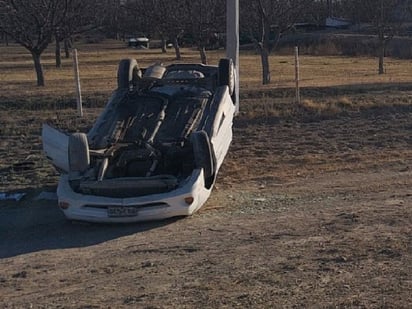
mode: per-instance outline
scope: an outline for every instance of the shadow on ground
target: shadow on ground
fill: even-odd
[[[178,218],[168,220],[152,222],[129,224],[97,224],[68,221],[58,207],[56,200],[37,200],[31,195],[20,202],[10,201],[0,201],[0,258],[6,258],[29,253],[45,250],[70,248],[91,246],[121,237],[160,227],[175,222]]]

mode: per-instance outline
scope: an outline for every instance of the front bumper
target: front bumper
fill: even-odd
[[[112,223],[125,223],[158,220],[179,216],[185,216],[193,214],[196,211],[204,204],[210,195],[212,188],[206,189],[204,183],[203,170],[196,169],[182,187],[166,193],[127,198],[113,198],[98,196],[80,194],[73,191],[69,184],[68,176],[65,174],[61,176],[57,190],[59,204],[67,218],[71,220],[78,220],[91,222]],[[116,208],[120,210],[124,207],[129,207],[131,211],[126,211],[114,216],[112,211],[109,216],[109,208]],[[184,200],[191,197],[193,198],[193,202],[189,204]]]

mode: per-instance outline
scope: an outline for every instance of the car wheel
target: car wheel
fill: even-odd
[[[78,172],[82,173],[86,171],[90,164],[90,159],[89,148],[87,139],[87,135],[83,133],[74,133],[69,136],[68,152],[69,166],[70,172]]]
[[[228,86],[229,90],[229,94],[232,96],[235,90],[235,72],[234,65],[232,59],[226,58],[222,58],[219,62],[218,68],[219,68],[218,80],[219,86]]]
[[[124,59],[122,60],[121,60],[118,67],[117,78],[118,88],[128,88],[128,89],[132,86],[136,85],[138,80],[141,78],[142,74],[135,59]]]
[[[195,164],[196,168],[202,168],[203,170],[205,182],[206,187],[208,188],[212,185],[215,171],[214,170],[214,162],[212,152],[212,147],[210,143],[209,137],[205,131],[198,131],[191,134],[191,141],[193,148]]]

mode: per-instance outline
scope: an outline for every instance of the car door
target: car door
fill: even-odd
[[[67,173],[69,169],[68,150],[68,146],[69,136],[46,124],[43,124],[42,133],[42,138],[43,150],[47,158],[51,160],[53,165],[58,169],[62,171]]]

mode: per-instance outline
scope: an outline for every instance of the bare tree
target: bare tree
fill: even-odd
[[[172,42],[175,52],[177,61],[181,59],[181,57],[179,41],[184,32],[185,26],[185,19],[187,15],[188,7],[186,6],[184,1],[182,1],[175,3],[173,1],[165,0],[156,0],[155,3],[157,10],[156,11],[157,15],[156,19],[162,21],[161,23],[157,23],[158,31],[162,39],[162,51],[166,53],[166,39]]]
[[[127,0],[128,13],[140,17],[140,29],[147,28],[154,35],[160,36],[162,43],[161,47],[163,52],[166,52],[166,40],[171,41],[174,47],[177,59],[181,59],[179,42],[183,35],[192,37],[199,50],[202,63],[207,63],[206,48],[211,34],[218,32],[222,32],[225,27],[225,2],[220,0],[200,0],[196,1],[190,0]]]
[[[126,9],[127,5],[124,5],[130,2],[134,2],[136,1],[124,0],[100,0],[100,4],[104,7],[105,12],[104,16],[104,20],[102,22],[108,35],[112,38],[118,40],[124,37],[125,28],[127,25],[127,20],[125,7]],[[139,17],[137,14],[135,17]]]
[[[179,42],[184,35],[192,37],[194,42],[197,46],[200,54],[201,62],[207,64],[207,59],[206,50],[209,38],[216,32],[220,32],[224,29],[225,15],[224,6],[222,2],[217,0],[210,0],[190,1],[186,0],[173,2],[168,0],[158,0],[158,19],[164,21],[159,24],[159,31],[163,37],[167,37],[173,44],[177,59],[180,59],[180,49]]]
[[[0,32],[1,41],[4,41],[6,46],[7,46],[9,45],[8,36],[6,33],[2,32]]]
[[[186,1],[187,11],[185,31],[193,36],[200,54],[201,62],[207,64],[206,46],[208,46],[209,40],[213,34],[223,32],[225,28],[225,12],[226,4],[224,1],[216,0],[201,0],[197,1]]]
[[[55,26],[61,22],[66,10],[66,1],[46,1],[35,0],[31,1],[19,0],[0,0],[0,30],[4,32],[28,50],[32,56],[37,77],[37,86],[44,86],[44,77],[41,62],[41,55],[51,41],[54,33]]]
[[[411,11],[412,1],[408,0],[364,0],[360,1],[354,0],[345,0],[344,3],[346,11],[350,18],[359,23],[367,23],[371,25],[377,37],[378,47],[378,74],[384,74],[384,59],[387,46],[391,39],[400,32],[407,18],[411,16]]]
[[[31,53],[37,78],[37,86],[45,86],[43,70],[41,62],[41,56],[44,51],[52,41],[55,36],[70,32],[67,30],[70,25],[74,25],[77,27],[83,23],[78,22],[83,15],[84,11],[79,11],[76,5],[82,1],[78,0],[62,0],[58,1],[52,0],[0,0],[0,31],[5,33],[25,48]],[[88,0],[87,3],[91,3],[92,0]],[[75,22],[73,19],[75,15]]]
[[[139,32],[139,33],[143,32],[152,36],[160,36],[162,42],[161,46],[162,52],[166,53],[166,46],[167,34],[170,28],[174,26],[171,21],[171,16],[174,16],[176,10],[175,5],[177,4],[172,1],[162,0],[130,0],[125,3],[124,7],[129,21],[128,31],[132,33]]]
[[[67,59],[69,56],[69,47],[72,46],[72,37],[75,35],[82,34],[86,32],[97,28],[100,26],[101,22],[100,16],[104,16],[104,6],[98,5],[98,1],[94,0],[67,0],[67,8],[61,23],[56,25],[54,30],[56,63],[56,67],[61,67],[61,42],[63,42]]]
[[[241,27],[242,31],[247,32],[254,41],[261,56],[262,70],[262,84],[269,84],[271,79],[270,73],[269,56],[278,44],[279,40],[287,31],[291,29],[298,20],[303,17],[304,10],[308,8],[315,0],[291,0],[287,1],[281,0],[243,0],[243,6],[248,8],[248,10],[241,10],[241,14],[242,22]],[[248,21],[245,23],[242,21]]]

